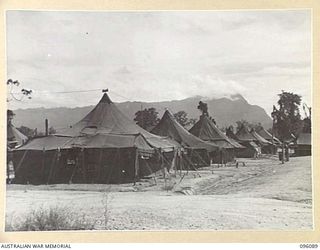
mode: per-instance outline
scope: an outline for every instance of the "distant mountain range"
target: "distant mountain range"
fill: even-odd
[[[136,112],[142,108],[154,107],[159,113],[160,119],[166,108],[173,113],[183,110],[187,113],[189,118],[199,118],[200,113],[197,107],[200,99],[208,104],[208,110],[210,115],[216,120],[217,124],[220,128],[231,125],[235,125],[236,121],[243,119],[249,122],[256,123],[260,122],[266,129],[270,128],[272,124],[272,120],[267,114],[265,110],[259,106],[249,104],[242,95],[237,94],[227,98],[212,99],[208,100],[198,96],[181,100],[177,100],[160,102],[128,102],[116,103],[119,109],[131,119],[133,119]],[[56,130],[67,127],[75,123],[85,116],[94,106],[84,106],[86,107],[68,108],[64,107],[54,108],[45,108],[23,109],[14,110],[15,116],[13,122],[16,127],[20,127],[22,125],[33,129],[36,128],[40,131],[44,131],[44,121],[47,117],[49,121],[49,127],[53,126]]]

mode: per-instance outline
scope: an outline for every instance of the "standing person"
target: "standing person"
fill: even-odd
[[[285,146],[285,160],[288,161],[289,161],[289,146],[287,143]]]

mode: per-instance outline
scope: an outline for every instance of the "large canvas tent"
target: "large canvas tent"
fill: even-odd
[[[263,129],[265,128],[261,126],[259,127],[255,130],[261,137],[262,137],[268,141],[276,145],[280,145],[281,144],[280,140],[271,134],[265,129]]]
[[[233,142],[221,131],[219,129],[209,118],[207,115],[201,115],[199,121],[188,131],[192,134],[196,136],[205,141],[208,141],[213,142],[221,148],[220,153],[220,154],[215,156],[213,160],[213,161],[217,163],[225,163],[231,161],[233,161],[235,156],[235,148],[241,147],[240,145]]]
[[[8,147],[12,148],[21,146],[22,145],[26,143],[28,139],[29,138],[22,133],[15,127],[13,125],[10,121],[7,126],[7,143]]]
[[[245,149],[242,150],[237,152],[237,156],[239,157],[246,158],[254,158],[258,156],[261,152],[261,146],[256,143],[257,141],[257,139],[250,133],[246,127],[246,126],[243,125],[238,131],[235,135],[232,133],[229,135],[231,136],[240,143],[241,143],[241,145],[245,146]]]
[[[163,157],[170,158],[181,145],[170,139],[151,134],[137,125],[123,114],[110,99],[106,92],[100,101],[93,110],[77,123],[69,127],[59,131],[54,135],[47,136],[33,139],[27,144],[15,150],[15,160],[16,182],[21,183],[32,183],[36,184],[47,183],[66,183],[70,182],[93,183],[116,183],[133,181],[142,176],[146,175],[163,168]]]
[[[256,140],[255,142],[260,145],[261,149],[261,152],[267,154],[272,154],[274,151],[272,143],[265,139],[256,132],[255,129],[252,129],[250,133],[256,138]]]
[[[311,133],[301,133],[297,139],[296,144],[295,152],[295,156],[307,156],[311,155],[311,147],[312,149],[311,142]]]
[[[152,133],[162,136],[167,136],[172,139],[178,142],[188,153],[184,156],[191,159],[190,163],[198,166],[201,165],[209,165],[210,163],[208,155],[209,152],[214,152],[218,151],[219,147],[215,143],[211,142],[206,142],[188,132],[183,126],[179,124],[171,113],[167,109],[156,127],[153,128]]]

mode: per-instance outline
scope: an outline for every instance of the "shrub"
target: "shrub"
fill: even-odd
[[[78,214],[66,207],[52,206],[54,207],[45,208],[41,207],[33,210],[29,212],[22,216],[13,218],[6,218],[6,231],[43,231],[66,230],[94,230],[96,222],[89,218],[84,214]]]

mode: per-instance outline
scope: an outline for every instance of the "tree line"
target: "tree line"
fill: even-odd
[[[302,105],[302,99],[300,95],[290,92],[283,91],[278,95],[279,99],[277,104],[273,106],[273,110],[270,114],[273,120],[273,126],[267,130],[282,141],[288,141],[296,139],[301,133],[311,133],[311,107],[308,107],[304,102]],[[134,120],[138,125],[147,130],[150,130],[157,125],[160,119],[155,108],[152,107],[136,112]],[[250,129],[258,129],[262,127],[262,123],[252,123],[245,120],[236,121],[236,125],[235,129],[232,125],[228,127],[220,128],[224,132],[228,129],[235,133],[244,126]],[[185,127],[194,125],[196,123],[196,119],[192,118],[188,118],[188,114],[182,110],[173,114],[178,123]],[[215,125],[216,123],[215,119],[209,115],[208,107],[207,103],[200,101],[197,108],[202,114],[201,115],[207,116]],[[300,110],[301,104],[305,113],[305,119],[301,118]]]

